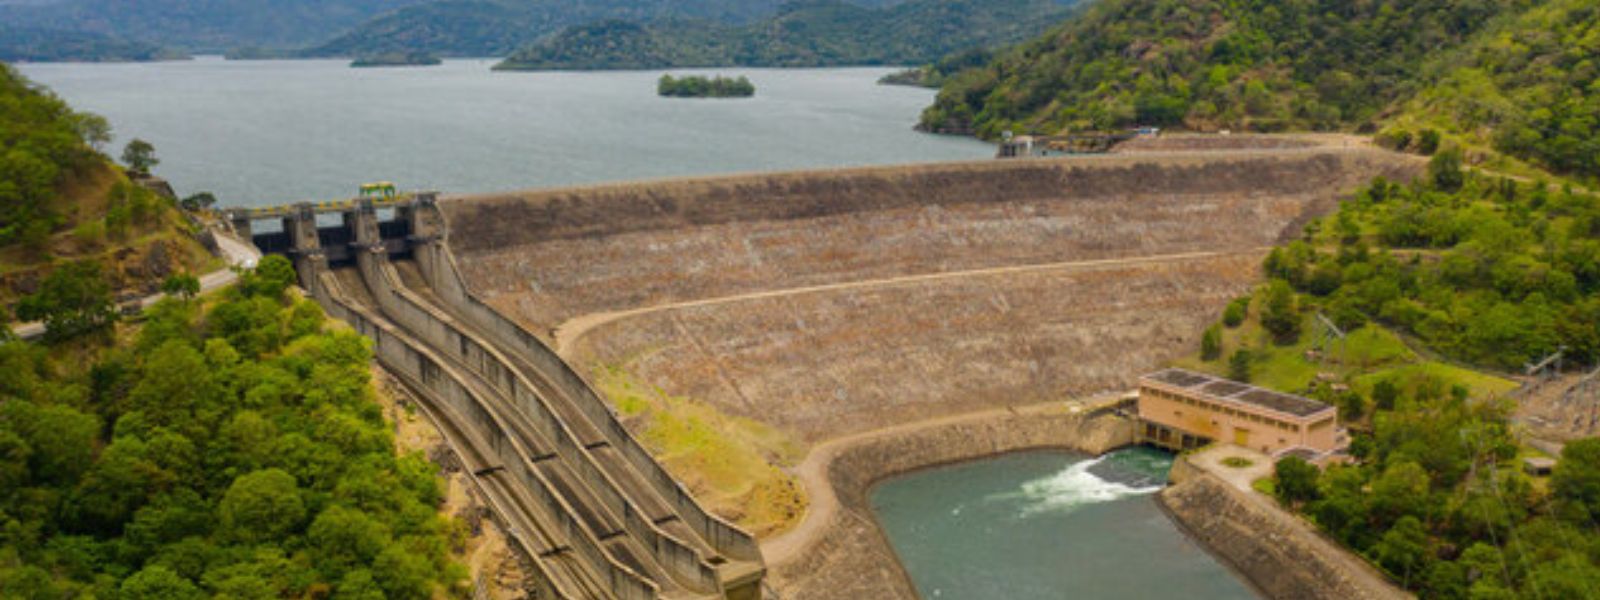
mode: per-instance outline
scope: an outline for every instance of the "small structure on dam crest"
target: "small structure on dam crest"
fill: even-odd
[[[1179,451],[1198,447],[1214,441],[1233,444],[1274,456],[1294,454],[1313,462],[1322,463],[1349,446],[1348,434],[1338,425],[1337,410],[1332,406],[1313,399],[1278,392],[1201,373],[1174,368],[1146,375],[1139,380],[1138,413],[1142,423],[1140,430],[1142,441]]]

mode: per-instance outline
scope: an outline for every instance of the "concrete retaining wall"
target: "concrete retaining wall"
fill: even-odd
[[[636,506],[620,493],[618,485],[592,462],[582,445],[530,385],[519,377],[505,359],[451,322],[450,316],[437,313],[398,284],[400,278],[382,255],[369,253],[359,258],[360,267],[376,299],[384,308],[384,312],[409,332],[424,339],[431,347],[453,352],[454,358],[472,370],[514,403],[518,413],[493,422],[473,420],[480,430],[492,430],[494,436],[503,436],[509,421],[532,425],[537,433],[535,443],[543,447],[523,449],[530,458],[552,454],[566,465],[601,506],[597,507],[622,520],[621,526],[653,555],[656,562],[674,573],[675,578],[702,592],[718,591],[719,584],[716,572],[696,550],[658,530]],[[594,568],[617,567],[608,558]],[[599,538],[612,533],[608,531],[591,531],[589,535]]]
[[[536,570],[535,580],[541,582],[552,597],[582,598],[576,590],[559,590],[545,563],[548,555],[563,546],[568,547],[587,563],[597,565],[609,580],[611,590],[621,598],[648,600],[655,597],[654,589],[627,570],[610,565],[599,545],[585,537],[581,527],[572,516],[574,512],[529,466],[527,451],[503,433],[510,430],[461,383],[466,374],[457,373],[408,336],[355,306],[348,304],[335,292],[340,286],[324,272],[319,288],[327,293],[320,299],[331,315],[352,325],[356,330],[373,340],[376,357],[388,369],[421,393],[426,394],[451,423],[473,423],[473,433],[483,445],[482,454],[495,460],[517,481],[547,522],[554,524],[563,539],[555,539],[542,532],[516,530],[508,527],[510,537],[529,555]]]
[[[1050,414],[1029,413],[1003,414],[911,429],[897,434],[870,438],[841,449],[827,468],[840,508],[814,545],[788,564],[774,565],[768,579],[781,600],[806,599],[918,599],[914,587],[872,514],[869,498],[870,488],[879,481],[916,470],[1025,450],[1062,449],[1097,455],[1133,442],[1135,428],[1131,422],[1112,415],[1091,416],[1061,412]]]
[[[539,339],[483,303],[467,291],[448,249],[441,244],[427,244],[416,249],[415,256],[421,271],[434,291],[469,317],[477,327],[495,337],[494,342],[518,352],[545,377],[544,383],[554,386],[553,392],[559,393],[573,401],[633,468],[643,475],[658,495],[668,503],[685,523],[718,551],[738,560],[760,561],[760,550],[750,535],[705,511],[682,486],[668,474],[621,423],[587,383]]]
[[[1399,599],[1411,596],[1389,584],[1367,565],[1310,529],[1308,525],[1279,509],[1265,506],[1219,479],[1192,466],[1185,459],[1174,463],[1173,484],[1157,497],[1171,517],[1196,540],[1233,568],[1268,597],[1289,600],[1318,600]]]

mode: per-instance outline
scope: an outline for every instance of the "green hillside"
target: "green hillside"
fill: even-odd
[[[1358,128],[1372,123],[1397,99],[1415,90],[1422,60],[1439,49],[1460,46],[1496,16],[1521,3],[1513,0],[1393,0],[1353,3],[1342,0],[1277,1],[1264,0],[1103,0],[1051,33],[1002,54],[987,66],[952,79],[922,119],[928,129],[996,137],[1004,130],[1104,129],[1140,125],[1263,130]]]
[[[993,138],[1005,130],[1039,132],[1120,128],[1147,125],[1203,130],[1391,130],[1379,140],[1416,149],[1425,129],[1441,133],[1444,142],[1465,145],[1473,162],[1489,161],[1506,171],[1529,175],[1541,170],[1587,179],[1600,174],[1600,143],[1594,139],[1600,119],[1600,98],[1594,85],[1600,46],[1600,8],[1586,0],[1441,0],[1352,3],[1328,0],[1289,3],[1263,0],[1105,0],[1049,34],[1002,53],[986,65],[947,78],[936,103],[922,114],[923,129]]]
[[[40,286],[56,268],[87,258],[100,263],[104,277],[114,291],[150,291],[168,275],[185,271],[196,272],[214,260],[191,235],[191,227],[171,201],[133,183],[96,148],[110,138],[109,124],[97,115],[76,112],[55,96],[35,86],[0,63],[0,323],[9,313],[2,307]]]
[[[498,68],[520,70],[580,69],[624,69],[720,66],[801,67],[874,64],[910,64],[930,62],[952,52],[1017,42],[1043,30],[1066,16],[1068,8],[1052,0],[917,0],[881,9],[871,9],[838,0],[815,0],[786,4],[777,17],[743,26],[724,26],[703,22],[672,20],[638,24],[616,20],[570,28],[510,55]]]
[[[98,33],[52,29],[22,28],[0,25],[0,61],[29,61],[36,62],[59,61],[101,62],[122,61],[144,61],[185,58],[183,54],[149,43],[125,40]]]
[[[173,47],[193,52],[224,50],[240,46],[286,47],[314,43],[380,14],[410,4],[416,0],[276,0],[269,2],[250,0],[152,0],[137,2],[118,0],[64,0],[59,2],[35,5],[0,6],[0,22],[22,29],[37,29],[90,34],[160,46]],[[69,46],[50,45],[37,49],[41,55],[61,55]]]
[[[1496,23],[1465,46],[1426,64],[1422,73],[1427,85],[1397,107],[1396,126],[1413,130],[1432,128],[1459,136],[1459,141],[1474,149],[1496,151],[1534,167],[1590,179],[1600,175],[1600,90],[1596,83],[1600,62],[1600,6],[1589,0],[1551,0]],[[1506,170],[1519,170],[1518,165],[1505,163]]]
[[[449,56],[502,56],[566,27],[615,19],[639,22],[658,19],[687,19],[725,24],[740,23],[771,16],[778,6],[778,0],[737,1],[733,0],[697,0],[682,2],[655,0],[598,0],[576,3],[559,0],[437,0],[418,4],[376,17],[334,38],[304,51],[307,56],[352,56],[404,51],[420,51]]]

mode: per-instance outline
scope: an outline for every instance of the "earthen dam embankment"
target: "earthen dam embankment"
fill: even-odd
[[[656,182],[462,197],[441,202],[450,230],[449,242],[470,288],[488,303],[551,341],[582,370],[601,364],[622,367],[669,392],[704,400],[730,413],[773,423],[808,441],[819,441],[894,423],[1126,387],[1139,374],[1187,350],[1224,303],[1256,282],[1265,248],[1298,234],[1303,223],[1331,209],[1342,195],[1375,176],[1408,177],[1418,164],[1399,155],[1363,148],[1302,149],[961,163]]]

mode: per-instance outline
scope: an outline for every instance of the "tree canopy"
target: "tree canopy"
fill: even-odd
[[[124,343],[101,347],[86,364],[54,357],[41,346],[16,341],[0,344],[0,586],[8,597],[196,598],[203,597],[358,597],[423,598],[461,585],[465,572],[447,556],[454,527],[435,510],[443,495],[435,467],[419,454],[396,455],[391,430],[371,395],[369,341],[353,332],[325,327],[325,318],[316,303],[285,293],[286,277],[275,261],[267,261],[209,304],[169,297],[148,311],[144,325]]]

